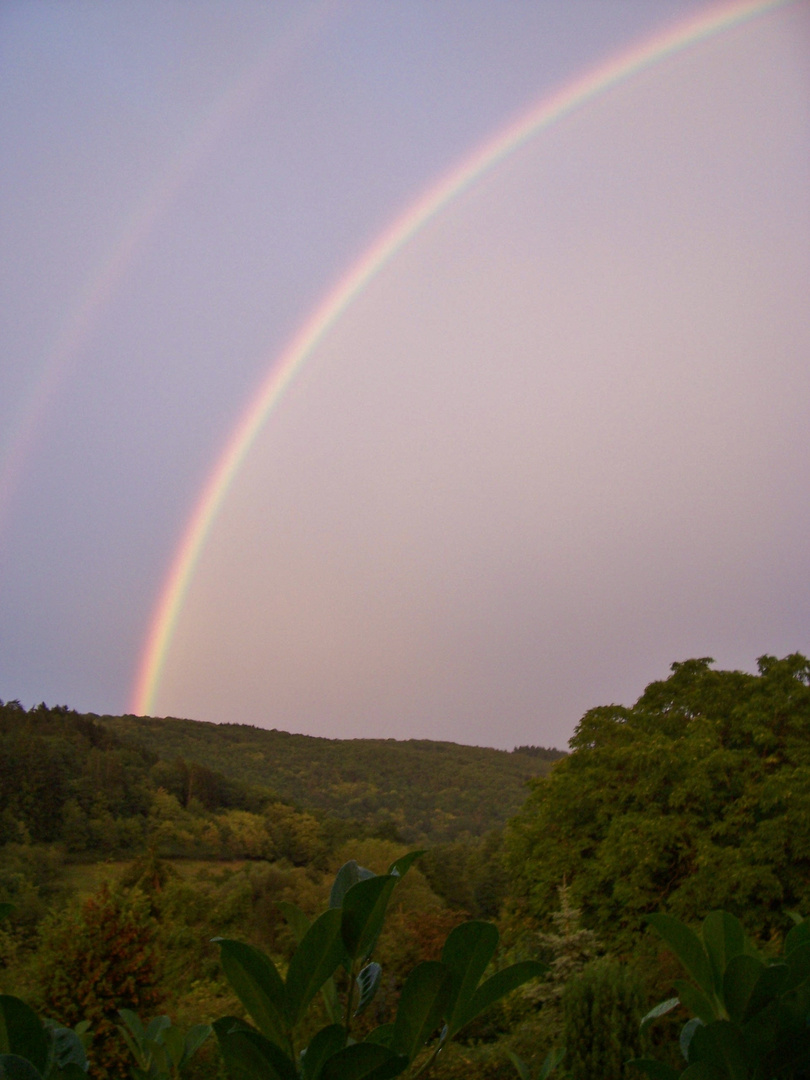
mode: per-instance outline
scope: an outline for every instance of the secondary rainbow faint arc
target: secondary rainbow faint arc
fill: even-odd
[[[440,180],[388,227],[330,290],[276,360],[229,439],[203,489],[178,546],[154,612],[133,690],[131,711],[139,715],[150,714],[170,642],[200,554],[229,487],[267,417],[307,358],[368,283],[442,208],[529,139],[610,88],[671,55],[723,31],[797,0],[735,0],[709,9],[635,45],[558,89],[486,142]]]

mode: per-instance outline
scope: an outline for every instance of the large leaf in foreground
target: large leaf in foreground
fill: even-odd
[[[345,1047],[346,1039],[346,1029],[340,1024],[332,1024],[317,1032],[302,1056],[302,1074],[305,1080],[319,1080],[324,1062]]]
[[[665,940],[687,971],[707,995],[714,994],[715,989],[712,965],[701,941],[693,931],[678,920],[666,914],[657,913],[648,916],[647,921]]]
[[[0,995],[0,1052],[23,1058],[30,1062],[43,1075],[47,1067],[49,1052],[49,1040],[42,1023],[36,1013],[21,999],[7,995]],[[11,1068],[17,1068],[16,1064],[12,1063]]]
[[[213,1025],[227,1071],[231,1080],[298,1080],[298,1073],[292,1061],[279,1047],[257,1031],[247,1028],[244,1023],[233,1017],[225,1017],[215,1021]]]
[[[348,889],[343,899],[341,933],[350,960],[365,960],[370,956],[382,927],[390,896],[399,878],[392,875],[382,875],[360,881]]]
[[[425,961],[415,967],[406,980],[401,993],[391,1041],[392,1050],[412,1060],[437,1028],[447,1013],[452,990],[452,973],[445,964],[434,961]]]
[[[477,920],[471,920],[458,925],[450,932],[443,948],[441,960],[450,970],[453,978],[449,1002],[447,1019],[450,1038],[462,1025],[457,1018],[464,1012],[497,948],[499,934],[494,924]]]
[[[330,892],[329,903],[330,908],[342,908],[344,898],[349,889],[359,881],[371,879],[376,876],[373,872],[361,866],[354,860],[348,860],[338,871]]]
[[[285,1008],[287,1023],[291,1029],[302,1017],[312,999],[335,971],[344,958],[345,950],[341,934],[342,912],[338,909],[328,909],[313,922],[291,959],[286,981]]]
[[[286,1046],[287,1042],[284,1014],[285,992],[284,984],[272,960],[259,950],[247,944],[230,939],[214,938],[220,947],[222,967],[235,993],[258,1027],[266,1036],[282,1046]]]
[[[547,965],[537,961],[528,960],[514,964],[493,975],[477,988],[467,1003],[459,1002],[454,1012],[453,1026],[448,1030],[450,1036],[474,1019],[493,1004],[528,981],[542,976],[548,969]]]
[[[12,1054],[0,1054],[0,1080],[42,1080],[42,1076],[28,1060],[18,1055]]]
[[[367,1042],[353,1045],[340,1051],[325,1062],[318,1080],[388,1080],[401,1074],[407,1068],[409,1063],[407,1058],[396,1054],[382,1045]]]

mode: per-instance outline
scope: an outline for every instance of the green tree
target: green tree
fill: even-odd
[[[45,1013],[70,1028],[82,1021],[89,1021],[92,1039],[88,1052],[92,1075],[99,1080],[127,1079],[126,1047],[118,1034],[119,1009],[150,1010],[160,1001],[155,952],[155,925],[148,912],[148,903],[140,893],[118,896],[105,887],[78,907],[48,921],[43,926],[38,958],[43,984],[42,1002]]]
[[[566,877],[585,920],[612,947],[629,944],[642,929],[645,915],[661,907],[681,918],[694,919],[704,910],[723,907],[745,918],[750,930],[762,936],[785,927],[784,909],[805,906],[810,897],[810,662],[795,653],[783,659],[760,657],[758,674],[713,670],[706,658],[674,664],[669,679],[651,684],[633,707],[609,706],[589,710],[575,731],[569,756],[555,764],[549,777],[537,780],[523,809],[511,823],[507,838],[511,882],[518,909],[545,921],[552,909],[556,883]]]

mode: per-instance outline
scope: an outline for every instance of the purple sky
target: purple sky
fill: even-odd
[[[761,653],[810,652],[810,289],[810,2],[796,0],[660,62],[538,135],[447,207],[373,280],[313,354],[265,425],[220,510],[187,595],[156,694],[155,712],[335,736],[427,737],[496,746],[564,744],[588,706],[632,700],[674,660],[711,654],[723,666],[752,668]],[[535,102],[633,44],[714,6],[697,0],[421,0],[314,3],[6,3],[0,5],[0,534],[0,697],[113,713],[127,710],[151,620],[182,531],[227,440],[277,356],[330,288],[386,227],[446,172]]]

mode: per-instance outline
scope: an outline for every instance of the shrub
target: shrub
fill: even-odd
[[[43,926],[39,956],[39,968],[43,985],[42,1002],[45,1012],[69,1028],[83,1020],[89,1021],[93,1039],[88,1050],[92,1076],[99,1080],[127,1079],[126,1050],[117,1031],[118,1010],[151,1011],[161,998],[156,986],[157,977],[154,947],[155,925],[148,913],[148,902],[138,891],[127,897],[113,894],[106,885],[81,906],[49,921]]]
[[[604,958],[591,963],[569,981],[563,994],[563,1041],[566,1049],[565,1064],[571,1080],[624,1080],[638,1075],[634,1067],[627,1065],[629,1059],[638,1057],[643,1053],[640,1023],[644,1010],[644,996],[640,981],[631,969],[610,958]]]

